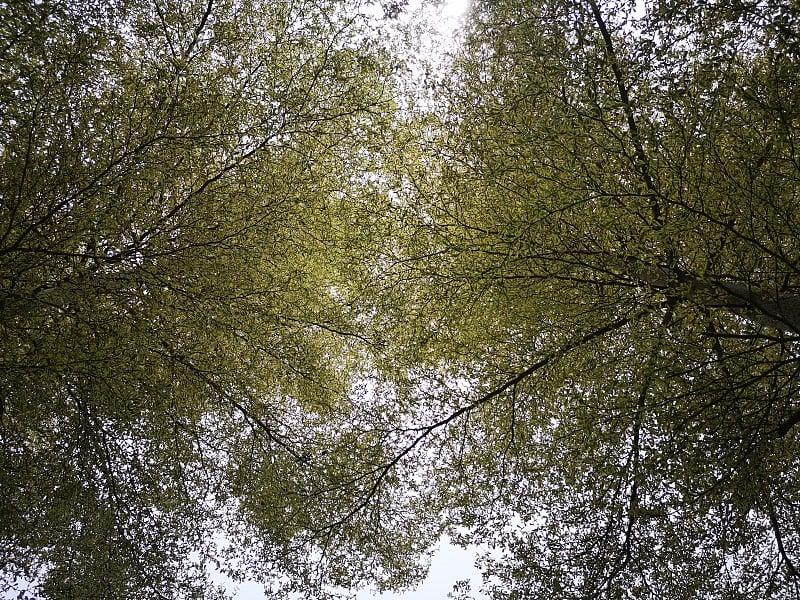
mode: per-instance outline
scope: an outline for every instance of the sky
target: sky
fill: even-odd
[[[431,567],[427,578],[418,588],[401,594],[388,593],[384,594],[375,593],[368,590],[362,591],[357,595],[357,600],[446,600],[448,594],[457,580],[471,579],[471,589],[473,598],[479,598],[480,580],[480,574],[473,564],[477,554],[477,550],[466,550],[451,544],[447,539],[443,539],[431,563]],[[252,583],[240,585],[235,600],[263,600],[264,596],[260,585]]]
[[[391,593],[381,594],[367,590],[359,592],[356,600],[445,600],[457,580],[470,579],[473,597],[479,597],[477,593],[480,588],[480,575],[474,564],[477,551],[454,546],[446,538],[440,541],[438,550],[432,560],[428,576],[418,588],[404,593],[396,594]],[[447,0],[442,6],[442,17],[437,24],[437,28],[443,37],[450,36],[469,7],[469,0]],[[264,596],[260,585],[254,583],[240,584],[236,600],[263,600]]]
[[[377,594],[364,591],[357,596],[357,600],[432,600],[445,599],[457,580],[470,579],[473,597],[480,588],[481,577],[474,564],[477,553],[475,550],[468,550],[452,545],[446,538],[440,543],[439,548],[432,561],[430,570],[427,578],[417,589],[401,594]]]

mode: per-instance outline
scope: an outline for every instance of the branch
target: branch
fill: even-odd
[[[193,33],[193,38],[186,50],[185,53],[184,59],[188,61],[191,57],[191,53],[198,43],[201,34],[207,23],[213,7],[213,0],[208,0],[207,5],[199,23],[196,27]]]
[[[647,359],[648,373],[638,395],[636,407],[634,414],[633,432],[629,457],[626,463],[626,469],[630,469],[631,479],[627,511],[627,521],[622,549],[624,554],[615,560],[615,564],[600,584],[597,590],[597,596],[602,595],[617,575],[622,572],[632,558],[632,552],[634,528],[638,519],[639,501],[639,483],[637,479],[641,460],[641,444],[643,420],[647,397],[650,392],[653,375],[653,362],[662,346],[663,338],[659,337],[657,344]],[[671,308],[666,311],[661,321],[661,326],[658,331],[662,335],[674,316]],[[618,491],[622,486],[621,482]]]
[[[675,268],[647,263],[633,257],[621,260],[611,256],[606,259],[610,265],[622,274],[658,290],[696,302],[708,308],[722,309],[762,325],[788,333],[800,334],[800,296],[794,295],[784,296],[766,293],[759,287],[746,283],[699,277]]]
[[[785,437],[794,426],[800,423],[800,407],[794,411],[784,423],[777,428],[776,433],[777,437],[780,438]]]
[[[720,281],[712,284],[725,292],[726,296],[718,307],[709,300],[705,302],[706,306],[726,308],[740,315],[765,325],[790,333],[800,334],[800,297],[794,295],[783,297],[779,295],[772,297],[761,290],[757,287],[740,283]]]
[[[604,326],[590,332],[568,343],[561,348],[547,355],[509,380],[480,397],[468,405],[464,406],[445,417],[431,424],[417,429],[418,434],[415,439],[390,461],[371,472],[377,474],[376,479],[359,502],[344,515],[336,521],[321,528],[317,531],[330,531],[343,524],[368,505],[377,493],[381,485],[393,468],[435,431],[444,427],[463,416],[473,411],[510,390],[514,391],[520,383],[558,358],[569,352],[616,330],[620,329],[630,323],[632,317],[622,317]]]
[[[5,301],[0,302],[0,319],[7,320],[22,316],[42,307],[49,307],[63,310],[79,302],[82,298],[120,293],[134,285],[141,283],[136,279],[140,273],[140,267],[131,270],[117,273],[101,274],[94,274],[89,277],[81,277],[59,281],[14,293],[5,295]]]
[[[205,371],[197,366],[190,360],[180,355],[171,348],[165,341],[160,342],[168,357],[182,365],[207,385],[220,397],[226,401],[238,412],[242,415],[245,420],[252,428],[261,430],[266,434],[267,438],[285,450],[298,462],[307,462],[307,457],[297,451],[285,437],[277,433],[262,419],[254,414],[233,396],[230,392],[226,390]]]
[[[800,579],[800,573],[786,552],[776,512],[770,499],[769,510],[769,519],[775,538],[779,553],[787,568],[794,579]]]
[[[650,173],[649,162],[642,143],[638,126],[635,118],[632,104],[617,55],[613,41],[596,0],[588,0],[595,21],[603,39],[605,51],[610,63],[616,86],[626,119],[640,173],[645,183],[646,188],[651,192],[650,199],[650,205],[655,224],[659,228],[663,225],[661,211],[657,198],[660,194]]]

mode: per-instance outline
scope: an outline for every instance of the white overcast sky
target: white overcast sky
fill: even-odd
[[[399,594],[390,593],[380,594],[365,590],[358,593],[357,600],[446,600],[449,593],[457,580],[471,579],[471,594],[473,598],[481,598],[479,593],[481,581],[480,575],[474,564],[477,552],[473,550],[466,550],[450,544],[447,540],[443,540],[431,563],[431,567],[427,578],[417,589]],[[264,596],[261,585],[253,583],[239,585],[236,600],[263,600]]]

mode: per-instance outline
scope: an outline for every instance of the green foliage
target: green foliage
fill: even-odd
[[[428,89],[403,98],[401,34],[403,1],[361,6],[337,1],[112,1],[0,3],[0,569],[5,592],[30,583],[33,595],[51,598],[216,597],[207,577],[210,568],[269,584],[273,597],[325,598],[367,585],[396,590],[421,580],[429,547],[444,532],[464,543],[488,543],[486,593],[497,598],[800,598],[800,524],[798,476],[800,281],[798,9],[790,0],[701,5],[685,1],[475,1],[449,72],[419,74]]]
[[[0,467],[0,567],[6,587],[40,582],[37,594],[53,598],[192,597],[204,594],[206,566],[222,553],[214,541],[251,517],[251,503],[285,501],[282,487],[243,485],[228,476],[238,468],[264,469],[273,460],[300,475],[302,437],[293,431],[288,412],[320,414],[351,385],[346,347],[359,331],[335,296],[332,277],[347,254],[328,249],[348,221],[331,213],[345,205],[371,148],[380,147],[390,110],[391,61],[358,5],[334,2],[132,2],[18,2],[0,4],[0,88],[0,409],[2,448]],[[264,528],[279,532],[261,544],[270,547],[291,543],[291,524],[281,515],[259,515]],[[259,563],[250,574],[257,579],[276,576]],[[257,471],[241,475],[259,481]],[[261,454],[248,464],[254,447]]]
[[[700,8],[691,3],[652,3],[636,18],[632,2],[474,2],[464,49],[455,58],[454,73],[440,82],[441,116],[426,128],[425,149],[397,178],[413,188],[397,217],[407,226],[391,247],[386,289],[400,298],[397,313],[414,315],[394,332],[399,360],[427,369],[427,391],[407,390],[407,397],[429,407],[437,426],[428,441],[446,522],[467,532],[463,542],[489,542],[499,550],[485,559],[489,593],[498,598],[799,597],[797,488],[788,483],[797,471],[799,288],[798,200],[797,9],[788,2]]]

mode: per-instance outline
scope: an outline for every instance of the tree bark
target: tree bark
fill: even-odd
[[[681,272],[663,266],[646,264],[634,259],[618,261],[616,266],[624,274],[652,288],[699,303],[708,308],[726,310],[750,321],[756,323],[789,333],[800,334],[800,296],[791,294],[769,293],[758,287],[748,283],[717,279],[704,278]]]

